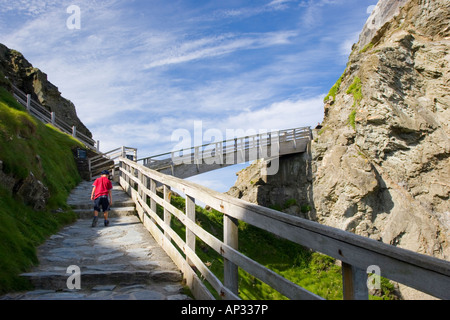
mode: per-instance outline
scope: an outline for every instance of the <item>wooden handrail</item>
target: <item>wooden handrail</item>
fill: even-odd
[[[225,284],[221,284],[195,254],[195,243],[192,239],[193,235],[197,236],[224,257],[231,266],[239,266],[289,298],[294,299],[322,299],[316,295],[283,278],[277,274],[245,256],[236,249],[237,235],[235,221],[240,220],[306,247],[342,261],[343,268],[344,298],[368,298],[367,281],[367,268],[374,265],[379,266],[383,277],[402,283],[418,290],[442,299],[450,299],[450,266],[449,262],[389,245],[344,231],[253,204],[206,188],[191,182],[163,174],[124,158],[120,158],[120,183],[136,202],[140,218],[144,224],[182,270],[189,284],[195,283],[194,287],[200,298],[211,297],[204,289],[198,289],[199,284],[190,264],[195,266],[222,297],[228,299],[236,299],[237,273],[236,268],[225,269]],[[224,221],[228,220],[232,223],[224,223],[224,234],[232,238],[221,241],[205,231],[195,223],[195,216],[192,212],[192,201],[200,201],[224,214]],[[156,193],[156,183],[162,184],[165,190],[174,189],[186,194],[186,208],[191,207],[190,212],[182,212],[171,205],[167,197],[161,198]],[[186,227],[186,236],[190,235],[189,239],[183,240],[170,228],[170,215],[176,216]],[[159,218],[156,212],[156,204],[162,206],[165,212],[164,219]],[[173,240],[180,249],[185,253],[186,257],[181,256],[169,239]],[[157,226],[164,230],[163,234]],[[146,204],[149,198],[150,205]]]

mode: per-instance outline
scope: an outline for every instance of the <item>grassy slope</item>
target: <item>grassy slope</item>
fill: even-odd
[[[3,171],[17,179],[24,179],[31,172],[48,187],[51,195],[46,209],[42,212],[36,212],[16,198],[7,190],[0,186],[0,293],[28,289],[29,285],[21,279],[18,275],[37,263],[36,248],[50,235],[58,231],[61,226],[73,221],[75,216],[66,205],[66,200],[70,190],[78,184],[81,180],[77,170],[71,149],[79,145],[77,141],[48,125],[43,124],[27,114],[23,107],[4,89],[0,87],[0,158],[3,162]],[[62,208],[65,213],[53,213],[57,208]]]

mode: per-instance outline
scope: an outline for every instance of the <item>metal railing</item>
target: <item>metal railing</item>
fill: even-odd
[[[160,166],[165,167],[182,164],[200,164],[204,163],[209,164],[213,161],[218,164],[235,164],[263,158],[275,157],[280,155],[280,146],[283,144],[292,144],[292,148],[296,149],[300,141],[305,140],[309,140],[311,136],[311,131],[309,127],[300,127],[298,128],[274,131],[225,140],[173,151],[139,159],[138,162],[148,167],[161,169]]]

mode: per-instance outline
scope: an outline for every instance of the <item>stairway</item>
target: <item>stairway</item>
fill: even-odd
[[[91,194],[93,181],[84,181],[76,188],[72,192],[67,202],[80,219],[88,219],[93,217],[93,202],[90,198]],[[109,213],[110,218],[125,216],[131,216],[136,215],[135,206],[134,202],[122,189],[117,183],[113,182],[113,188],[112,192],[113,204]],[[98,216],[102,219],[102,213]]]
[[[79,220],[48,239],[38,250],[39,265],[30,272],[21,275],[29,280],[35,287],[35,291],[6,295],[0,299],[29,300],[186,300],[190,298],[183,293],[182,275],[174,263],[144,227],[135,213],[134,203],[118,185],[114,184],[113,196],[114,208],[111,212],[109,227],[103,226],[103,218],[100,214],[98,226],[94,228],[91,227],[93,212],[90,196],[92,182],[82,182],[70,195],[68,202],[80,216]],[[80,289],[68,287],[69,278],[74,274],[68,269],[71,265],[80,269]],[[75,280],[69,283],[77,284]]]

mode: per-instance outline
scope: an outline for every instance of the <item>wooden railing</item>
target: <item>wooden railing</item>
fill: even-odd
[[[76,126],[71,126],[62,120],[56,117],[56,114],[47,110],[47,109],[35,101],[31,99],[31,95],[25,93],[19,89],[15,86],[12,86],[16,100],[26,108],[28,112],[36,118],[45,123],[50,124],[67,134],[71,135],[82,143],[87,147],[94,150],[99,151],[99,141],[95,141],[77,130]]]
[[[91,178],[97,174],[102,170],[107,169],[113,170],[117,167],[119,158],[122,157],[135,161],[137,160],[137,149],[129,147],[122,146],[122,147],[117,148],[104,153],[99,153],[96,157],[89,158],[89,169],[91,173]]]
[[[202,276],[220,295],[223,299],[238,299],[238,266],[291,299],[323,299],[318,296],[293,283],[244,255],[238,251],[238,219],[298,244],[342,261],[343,295],[344,299],[368,299],[367,273],[371,266],[378,266],[382,276],[442,299],[450,299],[450,263],[445,261],[392,246],[350,233],[253,204],[216,192],[196,184],[157,172],[125,158],[119,158],[120,184],[134,199],[139,216],[144,225],[182,271],[187,284],[197,299],[214,299],[213,295],[209,292],[199,279],[193,267],[200,272]],[[206,204],[224,214],[224,241],[219,240],[196,224],[195,202]],[[224,258],[224,282],[222,283],[195,254],[197,236]],[[185,212],[180,211],[170,203],[171,189],[185,194]],[[186,226],[186,236],[183,240],[171,227],[172,214]],[[163,208],[165,215],[161,219],[157,213],[157,204]],[[158,196],[156,191],[157,185],[164,187],[163,197]]]

